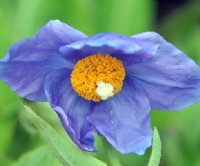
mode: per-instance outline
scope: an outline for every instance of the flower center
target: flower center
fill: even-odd
[[[75,66],[74,69],[71,74],[71,83],[73,88],[79,96],[91,101],[98,102],[101,100],[105,100],[113,96],[118,93],[121,89],[123,85],[123,81],[125,77],[125,70],[122,61],[119,60],[107,54],[108,55],[103,55],[99,53],[100,54],[95,54],[84,58],[78,61]]]

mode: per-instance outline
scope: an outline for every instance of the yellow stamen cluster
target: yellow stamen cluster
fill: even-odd
[[[100,54],[95,54],[82,59],[77,62],[71,74],[71,83],[73,88],[79,96],[91,101],[98,102],[102,99],[101,98],[97,93],[96,91],[98,82],[104,82],[112,85],[113,87],[113,92],[114,94],[118,93],[121,89],[123,85],[123,81],[125,77],[125,70],[122,62],[116,58],[113,57],[107,54],[108,55],[103,55],[99,53]]]

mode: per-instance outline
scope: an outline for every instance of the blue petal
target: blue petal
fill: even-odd
[[[58,52],[58,48],[61,46],[74,42],[84,39],[87,36],[75,29],[57,20],[53,20],[55,21],[50,21],[43,27],[39,30],[35,37],[22,40],[22,41],[13,45],[10,49],[8,53],[4,58],[2,61],[6,61],[10,60],[15,61],[30,61],[44,60],[49,56],[51,56],[52,52]]]
[[[92,133],[94,129],[86,120],[86,117],[90,109],[90,102],[85,100],[77,95],[74,91],[71,86],[70,79],[70,72],[69,72],[65,70],[59,70],[51,74],[46,78],[45,85],[45,89],[48,100],[54,110],[55,110],[59,117],[65,129],[73,141],[82,149],[88,151],[95,151],[94,145],[93,147],[94,139]]]
[[[87,37],[86,35],[70,26],[58,20],[52,20],[54,21],[49,21],[44,27],[40,29],[36,37],[36,38],[43,47],[50,48],[57,48],[63,45],[69,44],[83,39]]]
[[[46,76],[49,72],[53,71],[59,68],[65,68],[67,71],[70,66],[73,67],[68,62],[61,58],[60,59],[58,55],[51,55],[51,57],[50,58],[43,61],[32,61],[28,62],[18,61],[0,62],[0,80],[4,81],[7,84],[20,96],[29,100],[36,101],[46,101],[46,98],[43,86],[44,86],[44,80]]]
[[[139,40],[113,33],[101,33],[85,39],[78,42],[73,43],[69,45],[64,46],[60,48],[60,52],[64,55],[66,59],[72,62],[75,62],[80,59],[89,55],[100,53],[105,54],[109,54],[116,57],[124,62],[124,65],[130,65],[143,62],[147,60],[153,56],[157,50],[158,46],[155,45],[148,42],[144,43]]]
[[[13,45],[9,50],[7,54],[0,62],[0,79],[6,83],[20,96],[28,99],[34,101],[46,101],[46,99],[43,87],[44,81],[46,74],[58,68],[73,68],[73,64],[67,61],[62,57],[58,51],[58,48],[63,45],[80,40],[86,37],[84,34],[61,22],[57,20],[51,21],[39,30],[36,36],[32,38],[25,39]]]
[[[159,35],[152,32],[147,32],[133,37],[141,40],[148,41],[156,45],[159,45],[159,49],[157,50],[156,55],[144,63],[133,65],[128,67],[126,72],[129,77],[132,77],[133,80],[137,80],[137,84],[142,87],[149,99],[151,104],[152,108],[157,109],[179,110],[185,107],[190,105],[195,102],[200,101],[200,68],[196,65],[194,61],[188,57],[182,52],[173,45],[169,43],[165,40]]]
[[[91,124],[95,126],[100,133],[119,151],[122,153],[128,153],[133,152],[140,155],[144,154],[145,150],[151,145],[152,135],[152,131],[150,121],[150,107],[148,99],[145,96],[138,88],[133,85],[134,83],[126,79],[122,91],[117,95],[109,100],[98,103],[92,105],[91,112],[88,116],[87,119]]]

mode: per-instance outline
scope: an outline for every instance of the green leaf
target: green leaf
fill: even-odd
[[[11,165],[12,166],[62,166],[60,162],[56,159],[46,146],[42,146],[42,147],[37,148],[31,151],[26,153],[19,158],[20,159]]]
[[[148,166],[158,166],[160,161],[161,155],[161,142],[160,137],[158,131],[156,127],[154,127],[153,142],[152,147],[152,151],[151,156],[149,161]]]
[[[95,166],[106,166],[106,164],[88,154],[89,153],[84,152],[77,148],[72,143],[65,140],[45,121],[42,119],[28,107],[24,105],[24,110],[22,113],[24,114],[24,118],[27,118],[38,130],[43,139],[45,140],[47,144],[51,149],[54,154],[58,159],[64,166]]]

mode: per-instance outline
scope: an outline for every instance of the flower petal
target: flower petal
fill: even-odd
[[[73,141],[82,149],[88,151],[95,151],[95,149],[93,145],[94,141],[93,137],[92,132],[95,129],[86,121],[86,117],[90,108],[90,102],[85,100],[77,95],[74,91],[71,86],[70,79],[70,73],[72,73],[65,70],[58,70],[52,74],[48,75],[45,82],[45,89],[48,100],[54,110],[55,110],[59,117],[65,129]]]
[[[70,26],[58,20],[48,21],[47,25],[40,29],[36,37],[39,42],[40,40],[41,45],[43,45],[43,47],[54,48],[58,49],[57,48],[63,45],[69,44],[83,39],[87,37],[86,35]]]
[[[85,57],[89,55],[100,53],[105,54],[109,54],[116,57],[124,62],[124,65],[130,65],[143,62],[147,60],[153,56],[157,50],[158,46],[150,43],[148,42],[144,43],[139,40],[113,33],[102,33],[87,38],[78,42],[73,43],[69,45],[64,46],[60,48],[60,52],[64,55],[67,60],[74,62]]]
[[[93,104],[91,110],[92,112],[88,115],[87,119],[91,124],[95,126],[100,133],[119,151],[122,153],[126,153],[133,152],[139,154],[144,154],[145,150],[151,145],[152,133],[150,122],[150,107],[148,99],[145,96],[142,91],[139,90],[133,83],[126,79],[122,90],[119,94],[112,98],[106,101],[103,101],[99,103]]]
[[[25,39],[17,43],[12,46],[11,47],[8,53],[4,58],[2,61],[6,61],[10,60],[15,61],[30,61],[44,60],[49,56],[51,56],[52,52],[53,51],[57,53],[59,47],[74,42],[81,40],[87,37],[86,36],[86,35],[75,29],[66,24],[63,23],[58,20],[52,20],[54,21],[49,21],[46,25],[39,30],[35,37]]]
[[[46,75],[50,72],[55,70],[59,68],[64,68],[67,70],[69,70],[71,64],[70,64],[66,61],[60,57],[56,55],[52,55],[50,58],[43,61],[32,61],[28,62],[18,61],[0,62],[0,80],[4,81],[7,84],[20,96],[29,100],[36,101],[46,101],[46,98],[43,86],[44,86],[44,80]],[[73,67],[72,65],[71,68]]]
[[[6,83],[20,96],[28,99],[34,101],[46,101],[46,97],[44,92],[43,85],[46,74],[58,68],[73,68],[73,64],[67,61],[62,57],[58,51],[58,48],[62,45],[68,44],[82,39],[86,37],[84,34],[61,22],[57,20],[53,21],[49,21],[45,26],[40,29],[35,37],[31,38],[25,39],[15,44],[10,48],[8,53],[0,62],[0,79]]]
[[[156,45],[159,45],[159,48],[154,57],[143,63],[134,65],[127,67],[126,74],[134,79],[132,80],[138,80],[137,83],[139,85],[143,88],[150,101],[152,108],[157,109],[179,110],[196,102],[200,100],[200,68],[196,65],[194,61],[188,57],[174,46],[166,41],[159,34],[149,32],[138,35],[132,37],[137,38],[141,40],[148,41]]]

